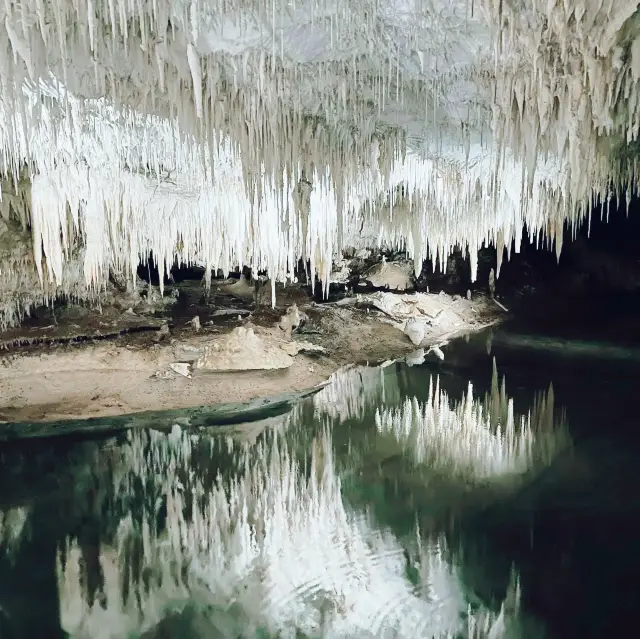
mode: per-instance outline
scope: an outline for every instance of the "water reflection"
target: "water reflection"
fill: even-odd
[[[30,509],[27,507],[14,507],[0,512],[0,548],[6,553],[10,555],[14,553],[20,542],[21,537],[25,532],[25,525],[29,519]]]
[[[471,503],[492,503],[547,465],[571,442],[562,416],[554,410],[553,388],[537,397],[527,415],[517,415],[495,368],[493,386],[484,398],[474,398],[472,388],[455,402],[431,377],[421,397],[407,392],[406,380],[398,367],[352,369],[335,376],[328,387],[285,414],[222,431],[173,427],[171,432],[137,428],[104,441],[60,443],[61,449],[15,449],[4,454],[2,477],[14,502],[0,513],[0,590],[20,568],[21,557],[29,556],[44,569],[56,570],[57,592],[30,593],[32,597],[56,597],[60,627],[72,637],[99,639],[132,636],[231,637],[526,637],[525,616],[519,609],[519,578],[510,565],[503,572],[503,586],[497,596],[479,597],[466,573],[469,554],[465,536],[451,531],[451,515]],[[20,606],[10,600],[3,607],[7,636],[25,636]],[[39,556],[43,534],[55,542],[55,555]],[[395,499],[387,493],[391,481]]]
[[[391,434],[418,465],[427,465],[432,471],[436,469],[454,479],[475,482],[506,475],[516,476],[535,471],[549,464],[560,450],[566,449],[571,442],[562,413],[558,419],[554,414],[554,396],[552,384],[547,392],[536,394],[530,414],[516,418],[512,399],[507,396],[505,376],[500,386],[495,361],[491,389],[481,401],[473,396],[473,384],[469,382],[467,395],[455,404],[440,387],[438,379],[430,378],[428,397],[424,403],[414,397],[406,398],[399,408],[376,408],[375,422],[379,433]]]
[[[378,406],[397,403],[402,399],[401,382],[396,370],[383,366],[381,367],[355,367],[339,371],[330,378],[330,383],[321,392],[314,396],[313,401],[316,418],[328,417],[341,423],[354,419],[362,420],[366,417],[372,415]]]
[[[175,610],[189,603],[200,608],[200,623],[224,636],[257,636],[261,631],[273,636],[357,636],[455,636],[466,624],[486,630],[503,622],[481,607],[468,615],[468,603],[454,566],[448,559],[443,540],[415,538],[402,543],[391,531],[379,527],[366,512],[345,507],[327,429],[313,440],[306,470],[282,436],[268,434],[253,450],[234,444],[232,438],[207,440],[175,429],[171,435],[131,432],[114,476],[114,495],[131,496],[137,489],[145,506],[120,518],[110,543],[101,545],[98,557],[90,558],[96,548],[85,549],[79,540],[68,539],[58,556],[62,627],[73,636],[122,637],[158,624],[170,604]],[[194,459],[194,448],[202,455],[203,447],[229,454],[235,473],[213,475],[204,458]]]

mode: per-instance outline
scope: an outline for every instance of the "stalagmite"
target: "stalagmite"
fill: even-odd
[[[246,0],[157,0],[150,2],[75,0],[7,0],[0,8],[0,40],[6,53],[0,63],[0,168],[3,184],[0,218],[21,221],[32,232],[34,261],[39,277],[34,303],[49,289],[53,298],[70,287],[64,267],[81,252],[86,294],[97,294],[110,271],[133,277],[137,264],[152,252],[167,270],[176,261],[226,271],[241,265],[266,271],[273,282],[290,278],[299,257],[310,259],[311,273],[328,285],[333,260],[342,245],[405,248],[418,273],[424,260],[438,254],[443,267],[452,245],[469,249],[475,277],[475,253],[484,241],[518,251],[523,225],[560,251],[563,222],[575,227],[598,197],[637,188],[636,162],[620,150],[639,136],[640,122],[637,3],[633,0],[600,3],[527,0],[515,6],[494,0],[454,0],[410,1],[400,9],[394,1],[339,0],[321,6],[314,0],[257,2]],[[21,208],[11,204],[23,181],[30,182],[30,196]],[[12,291],[1,289],[3,308],[23,308]],[[21,313],[0,311],[0,324],[15,323]]]

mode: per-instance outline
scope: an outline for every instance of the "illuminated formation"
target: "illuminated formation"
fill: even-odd
[[[93,563],[83,559],[83,547],[74,539],[59,554],[58,571],[62,626],[73,638],[114,639],[151,629],[172,611],[183,614],[190,606],[199,611],[200,636],[268,636],[291,637],[299,635],[340,637],[377,636],[446,638],[463,633],[471,638],[512,636],[504,630],[518,623],[518,584],[498,616],[480,605],[470,610],[456,565],[451,563],[442,541],[423,539],[419,533],[411,544],[377,525],[369,515],[345,507],[339,479],[335,471],[331,442],[326,432],[314,440],[308,474],[281,436],[269,436],[251,450],[225,439],[192,436],[176,427],[171,435],[131,431],[130,441],[122,452],[120,472],[113,477],[115,494],[129,495],[133,485],[144,486],[142,513],[129,513],[120,520],[114,546],[102,545],[99,550],[99,579],[84,572]],[[221,449],[235,457],[239,472],[223,478],[193,472],[196,446],[200,457],[209,444],[212,457]],[[166,523],[163,531],[158,528],[158,510],[166,498]],[[418,584],[407,579],[407,555],[416,572]],[[92,592],[86,584],[100,584]]]
[[[7,0],[0,8],[0,170],[3,176],[0,215],[0,324],[15,323],[29,306],[63,294],[86,298],[103,288],[109,271],[132,278],[137,264],[152,251],[166,268],[176,261],[226,270],[246,263],[282,280],[290,276],[298,258],[309,258],[312,270],[326,285],[333,258],[343,245],[360,243],[405,246],[419,269],[425,257],[439,255],[441,267],[452,245],[468,247],[475,272],[475,253],[484,241],[518,251],[524,221],[535,235],[560,249],[562,223],[580,221],[598,195],[636,188],[636,164],[619,150],[636,139],[640,130],[640,43],[636,0],[410,0],[399,5],[393,0]],[[23,236],[14,226],[31,230]]]
[[[474,398],[471,382],[463,400],[452,406],[448,395],[440,389],[439,380],[430,379],[428,400],[422,403],[416,398],[407,398],[400,407],[377,409],[375,420],[379,433],[391,433],[405,447],[415,463],[468,482],[484,481],[502,477],[514,480],[520,475],[524,477],[549,465],[556,455],[571,444],[563,412],[555,415],[553,386],[548,391],[537,395],[532,407],[526,416],[515,416],[513,400],[507,396],[504,376],[500,387],[494,359],[494,366],[491,392],[483,399]]]

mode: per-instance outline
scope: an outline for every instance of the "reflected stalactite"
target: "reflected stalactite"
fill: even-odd
[[[0,512],[0,555],[11,556],[18,550],[21,540],[23,534],[28,534],[28,522],[31,508],[22,506],[17,506]]]
[[[384,367],[372,366],[346,367],[338,371],[331,376],[329,385],[314,397],[314,405],[318,417],[327,417],[337,420],[341,423],[351,419],[362,419],[368,411],[372,413],[378,405],[400,402],[401,394],[398,377],[395,370],[389,371]]]
[[[506,394],[506,381],[504,377],[500,386],[494,358],[493,378],[490,392],[482,399],[475,399],[471,382],[465,397],[455,405],[440,387],[439,379],[430,378],[428,401],[421,402],[415,397],[405,399],[400,408],[379,408],[376,413],[376,425],[380,433],[389,433],[397,439],[417,464],[448,475],[471,481],[481,481],[501,476],[513,476],[533,472],[549,465],[556,455],[571,444],[563,413],[559,417],[555,416],[553,386],[544,394],[538,394],[528,415],[517,418],[514,414],[513,400]]]
[[[468,627],[494,627],[498,619],[488,609],[470,612],[454,566],[447,561],[442,539],[412,538],[409,566],[403,544],[388,530],[380,529],[368,515],[345,507],[328,429],[323,428],[314,441],[306,471],[295,452],[296,438],[266,433],[253,447],[224,437],[213,438],[175,430],[169,435],[143,431],[130,433],[120,472],[113,475],[114,493],[128,492],[133,481],[167,500],[165,526],[156,526],[161,502],[148,500],[136,519],[130,514],[122,518],[115,539],[101,547],[100,556],[105,585],[105,602],[89,601],[83,588],[78,563],[82,550],[77,540],[67,540],[67,562],[58,564],[63,626],[74,637],[114,637],[144,631],[162,622],[170,607],[183,611],[191,602],[212,610],[207,621],[226,636],[253,636],[259,629],[272,635],[287,636],[295,630],[312,636],[323,630],[330,636],[352,637],[367,633],[375,635],[450,637]],[[224,480],[213,464],[194,462],[194,451],[229,452],[234,470]],[[419,575],[419,589],[406,576],[412,567]],[[232,625],[240,635],[228,634]]]
[[[486,637],[519,637],[518,579],[515,573],[502,610],[488,601],[481,605],[469,592],[461,548],[437,502],[455,503],[464,494],[463,508],[480,497],[469,480],[518,475],[528,477],[533,469],[549,462],[567,439],[562,420],[557,420],[552,389],[537,399],[527,417],[517,418],[495,367],[492,388],[481,401],[468,394],[456,405],[433,381],[427,403],[404,399],[402,368],[390,367],[353,369],[335,377],[329,386],[283,415],[223,429],[197,427],[164,429],[136,428],[107,440],[58,444],[60,451],[43,446],[37,466],[47,467],[47,481],[32,481],[40,503],[49,504],[38,520],[52,545],[51,562],[60,603],[59,625],[75,639],[117,639],[138,633],[168,632],[172,636],[290,636],[298,632],[307,636]],[[2,539],[13,539],[14,549],[29,548],[30,515],[22,519],[7,508],[2,513]],[[427,463],[444,481],[428,482],[418,466]],[[24,459],[16,459],[12,482],[19,485],[25,471]]]

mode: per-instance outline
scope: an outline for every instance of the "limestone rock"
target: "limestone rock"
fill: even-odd
[[[248,281],[244,274],[241,274],[239,279],[234,283],[224,287],[226,293],[234,295],[238,297],[254,297],[254,286],[250,283]]]
[[[228,371],[285,369],[292,365],[294,356],[301,352],[314,353],[322,353],[326,352],[324,348],[305,341],[288,341],[280,339],[268,333],[256,334],[252,327],[238,327],[229,333],[204,346],[202,355],[197,359],[194,368],[201,371]]]
[[[420,365],[425,362],[425,349],[421,348],[417,350],[410,353],[405,356],[405,360],[406,364],[410,367]]]
[[[411,318],[405,323],[404,332],[415,346],[420,346],[425,337],[425,322],[418,319]]]
[[[351,272],[350,265],[351,260],[347,259],[343,259],[334,264],[330,277],[330,282],[338,284],[346,284],[351,276]]]
[[[290,339],[292,331],[296,330],[307,319],[307,315],[303,312],[299,310],[297,304],[293,303],[287,310],[280,320],[279,326]]]
[[[228,334],[205,346],[203,355],[197,360],[196,366],[197,370],[220,371],[257,370],[282,369],[290,367],[293,362],[293,358],[281,348],[277,340],[256,334],[251,327],[237,327]]]
[[[369,283],[373,286],[379,288],[387,288],[390,290],[404,291],[413,288],[413,280],[412,275],[413,265],[409,262],[405,263],[389,262],[383,257],[382,262],[372,267],[362,275],[362,279]]]
[[[206,346],[202,355],[196,363],[196,368],[200,370],[219,371],[264,370],[287,368],[293,363],[293,358],[282,350],[277,342],[256,334],[252,328],[245,328],[240,326],[227,335]]]
[[[191,373],[190,364],[186,362],[176,362],[169,365],[172,370],[182,376],[187,378],[191,378]]]
[[[166,339],[170,336],[170,329],[168,323],[165,322],[161,327],[159,331],[154,335],[154,341],[159,342]]]
[[[325,348],[307,341],[296,341],[282,342],[280,344],[281,349],[288,354],[292,356],[296,355],[299,353],[320,353],[324,354],[327,352]]]

